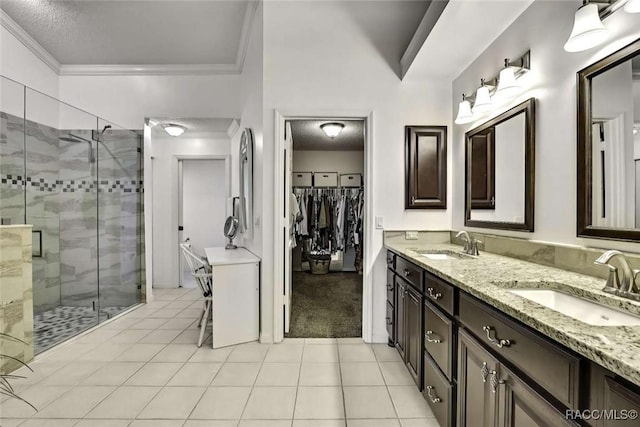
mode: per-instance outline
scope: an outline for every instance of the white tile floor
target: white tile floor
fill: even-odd
[[[41,355],[31,364],[35,373],[18,372],[28,377],[13,383],[22,396],[38,408],[37,412],[21,402],[4,398],[0,404],[0,426],[5,427],[121,427],[285,427],[439,427],[395,350],[383,344],[369,345],[358,339],[294,339],[271,345],[253,343],[213,350],[210,339],[198,350],[196,320],[201,308],[197,291],[190,289],[155,290],[156,300],[85,335]]]

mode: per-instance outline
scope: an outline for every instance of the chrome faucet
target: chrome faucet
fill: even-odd
[[[461,238],[465,244],[463,249],[464,253],[471,255],[478,256],[479,254],[478,248],[477,244],[482,242],[471,237],[467,231],[464,230],[457,233],[456,238]]]
[[[606,265],[609,270],[609,275],[603,291],[625,297],[632,297],[634,300],[640,298],[640,290],[636,282],[636,278],[640,271],[632,269],[628,260],[623,253],[617,250],[608,250],[596,259],[594,263],[600,265]],[[622,279],[618,274],[618,268],[609,263],[614,258],[618,258],[622,271]]]

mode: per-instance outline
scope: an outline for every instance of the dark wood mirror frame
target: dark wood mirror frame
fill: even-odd
[[[608,239],[636,241],[640,241],[640,229],[611,228],[592,226],[592,164],[591,141],[592,137],[591,122],[591,79],[607,71],[628,60],[640,52],[640,38],[632,43],[587,67],[577,73],[577,180],[577,236]]]
[[[467,132],[465,136],[466,141],[465,154],[465,225],[471,227],[501,229],[534,232],[534,203],[535,181],[535,98],[530,98],[487,122]],[[472,141],[475,136],[521,113],[525,113],[525,189],[524,223],[519,223],[475,220],[471,219],[472,202],[471,198],[472,164],[471,154],[472,150]]]

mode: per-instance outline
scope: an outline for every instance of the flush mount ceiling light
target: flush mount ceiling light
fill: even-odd
[[[598,5],[594,3],[590,3],[585,0],[582,6],[575,12],[574,23],[570,36],[564,46],[564,50],[568,52],[578,52],[586,50],[601,44],[608,36],[608,31],[601,20],[599,12]]]
[[[489,87],[485,85],[485,80],[481,78],[481,86],[477,89],[476,94],[476,98],[472,110],[473,114],[484,113],[492,110],[493,106],[489,89]]]
[[[343,123],[335,122],[330,122],[320,125],[320,127],[328,137],[332,138],[332,139],[339,135],[345,126]]]
[[[624,7],[624,10],[629,13],[640,13],[640,0],[628,0]]]
[[[466,99],[466,95],[464,93],[462,96],[462,100],[459,104],[458,113],[454,123],[459,124],[464,124],[469,123],[475,119],[473,114],[471,110],[471,106],[470,102]]]
[[[505,61],[505,67],[500,71],[496,93],[503,97],[508,98],[516,95],[521,89],[520,84],[517,82],[514,70],[509,63],[508,57]]]
[[[163,127],[166,133],[173,137],[176,137],[181,135],[185,132],[186,128],[186,127],[176,124],[164,124]]]

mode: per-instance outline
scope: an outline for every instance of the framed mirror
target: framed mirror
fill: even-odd
[[[465,226],[526,231],[532,232],[534,227],[535,115],[535,99],[531,98],[466,133],[465,167]]]
[[[252,217],[253,183],[253,135],[250,128],[245,128],[242,133],[239,149],[239,211],[238,215],[239,231],[247,235],[251,235]]]
[[[629,45],[578,72],[578,89],[577,155],[578,175],[577,236],[640,241],[640,38]]]

